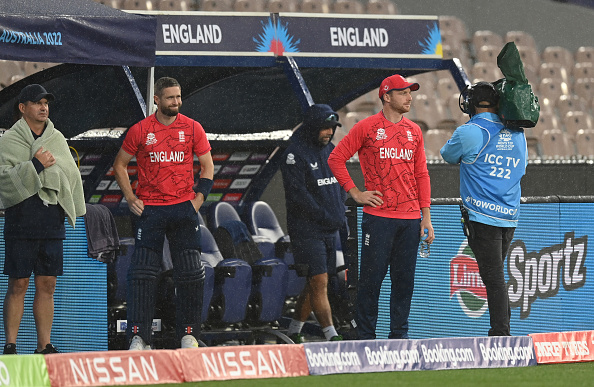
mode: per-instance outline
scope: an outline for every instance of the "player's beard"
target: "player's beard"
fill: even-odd
[[[323,147],[329,144],[331,137],[332,136],[328,137],[324,136],[318,138],[318,142],[321,147]]]
[[[177,115],[179,112],[179,105],[174,108],[165,107],[161,107],[161,113],[166,116],[173,117],[177,116]]]

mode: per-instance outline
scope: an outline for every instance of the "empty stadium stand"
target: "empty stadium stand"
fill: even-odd
[[[546,45],[538,42],[539,37],[519,29],[499,33],[486,29],[472,30],[466,22],[452,10],[452,14],[444,14],[439,17],[444,58],[458,57],[471,81],[495,80],[503,76],[496,65],[496,57],[505,42],[514,41],[517,45],[524,63],[526,76],[540,100],[543,124],[537,126],[531,134],[540,140],[543,128],[560,130],[572,138],[582,128],[566,116],[570,112],[582,112],[584,117],[594,116],[594,46],[581,46],[575,49],[556,44]],[[125,10],[199,11],[274,12],[312,12],[319,13],[392,15],[402,13],[401,8],[411,8],[411,2],[406,0],[397,1],[391,0],[94,0],[104,5]],[[433,129],[444,120],[460,123],[467,119],[457,108],[456,97],[447,94],[458,94],[450,74],[445,74],[445,79],[434,74],[419,74],[413,78],[421,84],[421,96],[417,96],[409,116],[417,120],[424,129]],[[0,61],[0,88],[5,88],[20,79],[55,64],[31,62]],[[382,106],[375,96],[378,91],[373,91],[347,104],[342,117],[350,124],[354,116],[370,115],[380,110]],[[337,138],[343,136],[347,128],[342,128]],[[571,114],[576,118],[580,114]],[[573,156],[584,156],[577,153]]]

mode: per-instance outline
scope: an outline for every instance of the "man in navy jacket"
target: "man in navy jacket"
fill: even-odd
[[[290,323],[288,335],[296,343],[304,342],[301,329],[312,311],[318,321],[327,340],[343,340],[332,324],[332,314],[327,294],[328,276],[335,273],[337,233],[345,224],[345,194],[328,166],[327,159],[334,147],[331,141],[337,126],[342,126],[338,121],[338,115],[329,105],[316,104],[307,109],[302,126],[293,133],[292,142],[284,154],[284,161],[281,165],[285,192],[287,211],[287,224],[296,263],[308,265],[307,283],[298,300],[294,319]]]

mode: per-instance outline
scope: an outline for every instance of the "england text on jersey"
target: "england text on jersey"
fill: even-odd
[[[182,162],[185,156],[184,152],[167,152],[161,151],[163,152],[149,152],[149,155],[151,162]]]
[[[413,153],[414,153],[412,149],[386,148],[380,148],[380,158],[384,159],[389,158],[409,160],[413,160]]]

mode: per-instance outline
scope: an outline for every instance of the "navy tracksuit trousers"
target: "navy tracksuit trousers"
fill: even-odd
[[[390,339],[408,339],[408,320],[414,285],[414,279],[418,247],[420,239],[420,219],[394,219],[375,216],[364,213],[362,224],[362,242],[359,279],[357,294],[357,330],[359,339],[375,339],[375,332],[378,315],[378,303],[381,286],[389,267],[391,282],[390,313]]]

